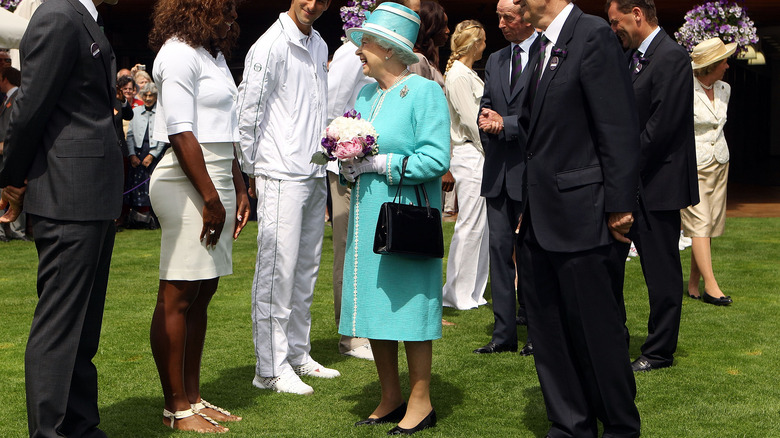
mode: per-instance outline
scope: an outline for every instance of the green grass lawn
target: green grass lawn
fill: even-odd
[[[725,236],[714,240],[713,255],[716,275],[723,290],[735,300],[730,308],[721,308],[685,298],[679,346],[674,367],[637,375],[638,399],[644,437],[780,437],[780,386],[776,380],[780,364],[780,295],[780,219],[729,218]],[[260,391],[251,385],[255,363],[250,320],[250,287],[254,268],[256,225],[252,223],[234,246],[234,275],[224,278],[210,308],[210,323],[202,369],[202,396],[244,417],[243,422],[229,424],[231,437],[380,437],[393,425],[353,427],[354,422],[370,414],[378,400],[379,389],[373,363],[338,355],[330,281],[332,257],[330,227],[326,227],[322,265],[313,303],[312,354],[317,361],[341,371],[342,377],[331,380],[306,378],[316,391],[311,397]],[[490,339],[493,318],[490,306],[468,311],[445,310],[444,317],[457,325],[444,328],[443,339],[434,342],[432,398],[439,420],[437,427],[419,436],[468,437],[543,437],[549,426],[532,359],[508,353],[485,357],[470,352]],[[95,359],[100,378],[101,426],[110,437],[165,437],[173,433],[162,425],[163,400],[148,341],[149,324],[157,290],[159,232],[130,230],[117,234],[100,349]],[[36,254],[33,244],[17,241],[0,245],[0,294],[3,311],[0,325],[0,438],[26,436],[23,360],[25,344],[36,300],[35,285]],[[631,356],[636,357],[646,334],[648,302],[638,258],[627,263],[625,295],[629,327],[632,333]],[[689,248],[681,253],[686,280],[690,255]],[[445,242],[451,236],[453,223],[445,223]]]

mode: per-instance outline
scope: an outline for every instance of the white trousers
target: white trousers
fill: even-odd
[[[258,201],[258,249],[256,267],[252,290],[252,310],[253,336],[257,361],[256,374],[263,377],[279,376],[283,369],[309,362],[311,317],[310,308],[319,267],[324,229],[324,218],[326,206],[326,178],[313,178],[302,181],[284,181],[261,176],[256,179],[256,193]]]
[[[472,144],[467,144],[453,147],[450,170],[455,180],[455,190],[458,199],[459,211],[448,255],[446,282],[443,289],[443,305],[464,310],[478,307],[487,303],[483,296],[487,284],[489,272],[489,244],[486,205],[485,198],[480,196],[484,157]]]

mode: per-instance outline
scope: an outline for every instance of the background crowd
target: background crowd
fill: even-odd
[[[50,0],[35,14],[23,43],[21,72],[0,50],[0,153],[4,153],[1,240],[34,236],[39,255],[39,302],[27,347],[28,415],[31,436],[99,434],[94,364],[114,236],[122,228],[162,228],[158,301],[149,333],[164,395],[163,423],[173,429],[226,433],[223,423],[242,419],[202,399],[199,379],[209,303],[222,276],[232,274],[232,244],[252,214],[248,197],[257,198],[258,250],[252,289],[252,327],[256,358],[254,387],[310,396],[315,390],[300,377],[338,378],[339,371],[323,366],[311,356],[311,301],[318,272],[326,217],[331,219],[334,237],[333,294],[341,354],[375,361],[381,392],[376,408],[355,425],[398,424],[388,434],[410,434],[437,425],[430,397],[433,342],[442,336],[442,305],[466,311],[487,304],[484,294],[490,277],[494,323],[491,340],[475,354],[518,352],[518,325],[528,325],[528,339],[519,354],[533,355],[551,426],[549,436],[596,436],[600,422],[604,436],[639,436],[640,424],[633,373],[673,366],[683,295],[722,307],[733,303],[714,280],[710,239],[724,233],[729,154],[723,133],[731,87],[721,80],[738,45],[715,38],[699,43],[690,55],[659,27],[653,0],[607,0],[604,18],[585,14],[569,0],[498,0],[496,21],[508,45],[489,55],[483,77],[473,70],[486,48],[485,24],[470,19],[450,26],[444,5],[434,1],[377,2],[371,13],[345,26],[345,41],[328,61],[328,47],[313,25],[331,6],[331,0],[294,0],[247,53],[242,83],[236,85],[225,62],[239,35],[235,0],[158,0],[149,44],[158,53],[150,74],[139,64],[116,73],[110,44],[99,31],[98,1]],[[458,211],[443,285],[441,260],[377,254],[371,246],[380,205],[400,196],[402,203],[414,202],[417,184],[437,208]],[[310,161],[327,124],[353,108],[378,132],[379,154],[322,167]],[[650,302],[648,336],[637,359],[629,360],[622,274],[632,241],[639,253]],[[691,272],[685,292],[678,245],[680,230],[692,240]],[[398,365],[399,340],[406,346],[410,395],[402,395]],[[53,363],[68,363],[53,378],[74,383],[54,390],[45,376]],[[71,72],[61,89],[39,85],[53,73]],[[85,256],[60,267],[58,258],[73,247]],[[92,104],[88,109],[63,103],[74,92]],[[75,32],[72,21],[83,14],[93,17],[84,31]],[[69,342],[54,346],[46,339],[62,330]],[[78,56],[66,53],[69,44],[91,48]],[[444,63],[438,49],[449,43],[451,55]]]

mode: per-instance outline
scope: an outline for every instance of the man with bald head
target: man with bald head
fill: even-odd
[[[484,93],[480,105],[480,116],[478,121],[485,153],[481,194],[486,200],[489,235],[490,272],[494,319],[494,327],[490,343],[473,351],[479,354],[518,351],[517,322],[525,323],[526,319],[524,302],[520,287],[515,294],[516,265],[513,257],[516,247],[516,230],[521,210],[524,139],[518,130],[519,99],[522,89],[521,77],[528,63],[530,49],[537,36],[534,28],[523,20],[519,6],[513,4],[512,0],[500,0],[497,5],[499,28],[510,45],[490,55],[486,64]],[[529,340],[521,350],[521,355],[533,354],[533,347]],[[519,301],[520,311],[516,312]]]
[[[123,174],[121,155],[113,122],[113,111],[115,99],[115,58],[110,44],[98,24],[97,8],[104,0],[48,0],[35,11],[20,44],[22,78],[12,111],[4,147],[5,166],[0,174],[0,186],[3,190],[0,208],[10,207],[0,222],[14,221],[24,207],[31,223],[39,258],[37,291],[39,299],[34,315],[25,354],[25,376],[29,434],[33,437],[106,437],[99,428],[97,371],[92,361],[98,347],[115,230],[113,221],[121,211]],[[116,4],[119,0],[105,0],[106,4]]]

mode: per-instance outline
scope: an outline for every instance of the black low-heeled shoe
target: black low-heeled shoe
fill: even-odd
[[[396,426],[387,433],[389,435],[410,435],[425,429],[435,427],[437,420],[435,410],[432,410],[419,424],[412,428],[408,429],[401,428],[400,426]]]
[[[701,300],[701,296],[699,295],[694,295],[689,292],[687,294],[689,298],[696,300]]]
[[[397,408],[383,417],[375,418],[369,418],[356,422],[354,426],[371,425],[389,423],[397,423],[402,420],[405,415],[407,406],[406,401]]]
[[[703,302],[710,304],[721,306],[728,306],[733,303],[733,301],[730,296],[725,296],[716,298],[711,296],[705,291],[701,296]]]

